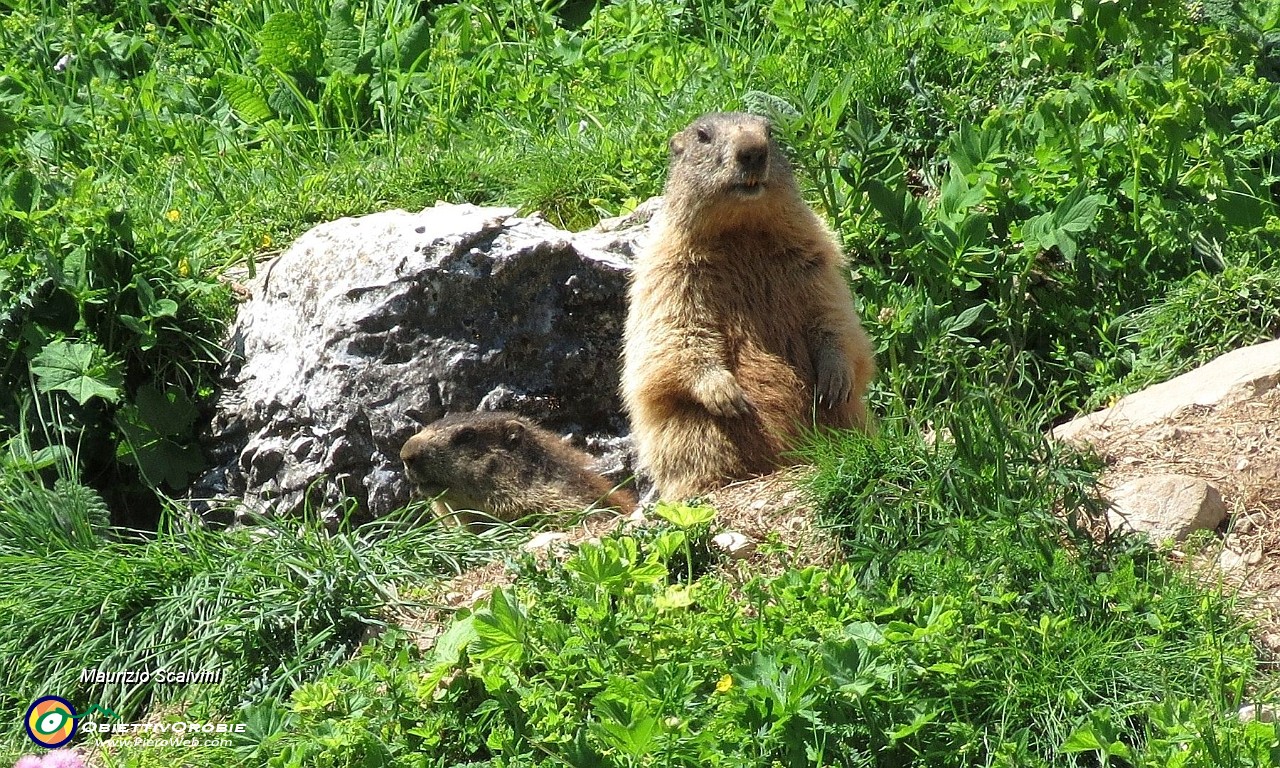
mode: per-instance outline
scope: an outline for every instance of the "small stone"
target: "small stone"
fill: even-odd
[[[746,535],[733,531],[726,531],[712,538],[712,544],[733,559],[744,559],[754,553],[755,545]]]
[[[1250,704],[1241,708],[1238,713],[1238,717],[1241,722],[1249,722],[1256,721],[1264,723],[1273,723],[1280,720],[1280,709],[1271,704]]]
[[[559,542],[566,541],[569,537],[565,532],[546,531],[536,535],[520,548],[524,551],[532,553],[548,550],[554,545]]]
[[[1131,480],[1111,490],[1107,495],[1113,506],[1107,517],[1114,529],[1125,529],[1148,534],[1153,542],[1183,541],[1192,531],[1217,528],[1226,517],[1226,506],[1219,491],[1213,486],[1201,479],[1183,475],[1163,474],[1143,477]]]
[[[1250,466],[1250,462],[1248,458],[1241,457],[1237,462],[1235,466],[1236,471],[1243,471]]]
[[[1219,556],[1218,563],[1219,568],[1229,572],[1243,569],[1261,562],[1262,556],[1262,548],[1258,546],[1245,551],[1233,548],[1224,548]]]

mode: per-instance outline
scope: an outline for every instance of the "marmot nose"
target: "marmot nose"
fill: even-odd
[[[739,147],[736,153],[736,158],[743,171],[754,173],[758,173],[764,170],[768,157],[768,146],[764,144],[756,144]]]

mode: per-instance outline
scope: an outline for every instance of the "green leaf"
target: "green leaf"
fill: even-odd
[[[144,385],[137,391],[134,402],[138,410],[139,418],[159,436],[185,436],[191,434],[193,425],[198,414],[197,408],[184,391],[175,387],[162,391],[152,385]]]
[[[1088,751],[1095,751],[1106,752],[1106,746],[1094,731],[1092,725],[1087,725],[1070,734],[1059,749],[1065,753],[1074,753]]]
[[[802,117],[801,113],[785,99],[763,91],[755,90],[749,90],[743,96],[743,102],[745,110],[750,113],[766,117],[775,125],[780,127],[787,126],[799,121]]]
[[[1087,231],[1091,228],[1097,216],[1102,200],[1101,195],[1088,195],[1088,186],[1081,184],[1057,206],[1053,215],[1053,223],[1055,228],[1062,231],[1075,233]]]
[[[684,585],[669,585],[665,591],[654,598],[654,606],[660,612],[680,610],[690,607],[693,603],[692,590]]]
[[[655,510],[656,514],[679,528],[687,528],[700,524],[709,522],[717,515],[714,507],[702,505],[694,505],[659,502]]]
[[[48,343],[32,361],[31,371],[36,377],[37,390],[45,394],[55,391],[67,391],[81,406],[96,397],[112,403],[119,402],[122,379],[117,368],[102,361],[107,355],[98,345],[57,341]]]
[[[905,237],[918,237],[918,231],[923,220],[923,215],[920,204],[908,191],[891,189],[878,180],[868,180],[865,187],[869,202],[893,231]]]
[[[964,311],[957,316],[948,319],[943,322],[941,328],[944,333],[950,335],[955,335],[967,329],[975,323],[980,316],[985,306],[984,304],[978,304]]]
[[[337,0],[332,6],[323,43],[326,56],[325,67],[328,72],[355,75],[360,63],[360,36],[355,24],[350,3],[345,0]]]
[[[493,659],[512,663],[521,661],[524,654],[526,615],[511,589],[503,589],[494,592],[489,601],[488,607],[474,615],[474,626],[477,636],[475,644],[475,657],[481,659]]]
[[[315,26],[296,11],[280,11],[271,15],[256,36],[259,47],[259,64],[286,72],[318,76],[320,42]]]
[[[217,80],[228,103],[237,116],[246,123],[253,125],[261,125],[271,120],[274,114],[267,102],[263,91],[256,80],[244,75],[220,70]]]
[[[20,168],[9,175],[5,181],[4,198],[0,203],[4,209],[25,213],[30,213],[35,209],[39,190],[38,180],[27,168]]]
[[[117,455],[123,462],[137,466],[144,478],[153,486],[158,487],[163,484],[175,490],[183,489],[195,475],[206,467],[202,452],[195,444],[178,441],[158,433],[142,420],[136,407],[126,407],[117,415],[116,424],[124,439],[117,445]]]
[[[984,129],[967,125],[962,127],[951,138],[951,151],[948,158],[951,165],[967,175],[972,175],[979,171],[994,165],[1005,158],[1002,149],[1003,136],[998,128]]]
[[[381,46],[378,51],[378,62],[382,67],[390,63],[404,72],[421,70],[427,61],[425,55],[429,49],[431,38],[431,28],[426,19],[420,18],[408,29],[396,35]]]
[[[919,731],[938,717],[939,713],[937,710],[929,712],[917,712],[912,722],[893,731],[888,734],[891,740],[896,741],[903,739]]]
[[[475,617],[472,615],[455,621],[436,641],[434,649],[434,664],[450,667],[456,666],[461,659],[462,651],[480,636],[475,625]]]
[[[601,741],[635,759],[648,755],[657,745],[657,737],[661,732],[658,718],[645,702],[635,700],[620,702],[609,699],[602,699],[596,702],[601,716],[601,721],[590,723],[588,727]]]

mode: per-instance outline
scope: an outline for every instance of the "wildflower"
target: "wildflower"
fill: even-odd
[[[41,757],[33,755],[23,756],[15,763],[13,768],[86,768],[85,763],[79,755],[69,750],[53,750]]]
[[[86,768],[85,764],[81,758],[74,752],[67,750],[55,750],[46,754],[43,759],[42,768]]]
[[[269,234],[263,234],[260,240],[260,248],[266,248],[271,246],[273,241]]]
[[[177,264],[179,276],[184,277],[189,277],[191,273],[190,263],[186,257],[182,257]]]
[[[724,674],[717,683],[715,689],[717,693],[724,693],[731,689],[733,685],[733,677],[729,674]]]
[[[170,222],[175,223],[179,221],[181,215],[179,210],[175,209],[171,209],[165,214],[165,218]]]

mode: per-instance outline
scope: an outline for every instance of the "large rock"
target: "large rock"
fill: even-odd
[[[603,458],[602,468],[626,475],[626,421],[618,400],[619,354],[630,265],[645,236],[651,207],[578,235],[556,229],[538,216],[514,217],[515,209],[441,204],[415,214],[397,210],[322,224],[308,232],[257,277],[231,331],[233,358],[207,441],[219,465],[193,488],[192,497],[243,498],[251,511],[283,513],[297,510],[307,501],[324,510],[344,499],[355,499],[360,517],[379,516],[410,500],[398,455],[401,444],[422,425],[448,412],[506,409],[533,417],[552,430],[571,434]]]
[[[1179,474],[1157,474],[1133,479],[1110,490],[1106,495],[1113,505],[1108,515],[1112,527],[1147,533],[1153,542],[1182,541],[1195,530],[1213,530],[1225,520],[1227,512],[1226,506],[1218,489],[1201,479]]]
[[[1193,406],[1216,407],[1257,398],[1265,392],[1280,385],[1280,339],[1235,350],[1183,375],[1122,398],[1114,406],[1076,419],[1053,429],[1053,436],[1059,439],[1092,442],[1100,433],[1120,429],[1130,430],[1170,418],[1182,409]]]

